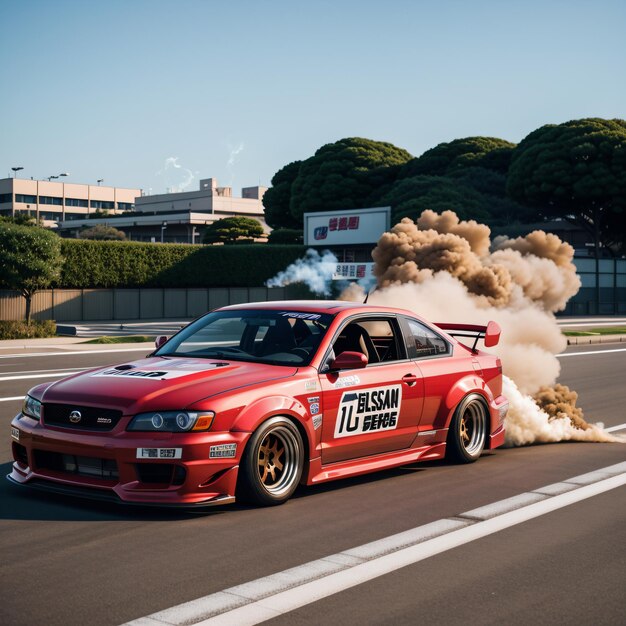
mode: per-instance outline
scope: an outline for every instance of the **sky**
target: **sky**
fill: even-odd
[[[11,167],[24,166],[21,177],[40,179],[68,171],[65,181],[141,188],[147,193],[197,189],[200,178],[216,177],[221,185],[232,185],[237,196],[242,186],[269,185],[274,173],[289,162],[311,156],[322,145],[351,135],[390,142],[417,156],[441,142],[474,135],[494,136],[516,142],[541,125],[585,117],[626,118],[626,2],[622,0],[513,1],[297,0],[169,0],[0,0],[0,177],[9,176]]]

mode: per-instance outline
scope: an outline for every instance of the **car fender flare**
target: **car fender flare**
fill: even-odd
[[[269,396],[257,400],[248,405],[240,412],[231,428],[232,431],[254,432],[263,422],[272,417],[283,416],[292,419],[303,435],[305,445],[308,450],[308,459],[316,455],[312,447],[315,443],[315,432],[311,417],[303,404],[293,398],[285,396]]]
[[[489,414],[489,408],[494,402],[493,394],[483,379],[476,375],[469,375],[460,379],[449,389],[444,402],[447,411],[446,424],[446,428],[449,428],[450,422],[459,403],[467,396],[473,393],[481,396],[485,401],[488,412]]]

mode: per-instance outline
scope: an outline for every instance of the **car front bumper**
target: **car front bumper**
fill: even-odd
[[[105,433],[49,427],[19,413],[11,423],[12,445],[14,461],[11,472],[7,477],[12,483],[76,496],[108,500],[130,504],[169,506],[207,506],[234,502],[239,462],[250,433],[242,432],[163,433],[127,432],[121,428]]]

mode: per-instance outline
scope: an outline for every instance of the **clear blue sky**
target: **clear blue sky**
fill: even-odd
[[[68,170],[72,182],[94,182],[99,178],[112,185],[143,188],[156,193],[185,182],[187,168],[194,177],[187,189],[197,189],[197,179],[211,176],[236,187],[269,183],[276,170],[292,160],[308,157],[323,144],[354,135],[393,142],[417,156],[437,143],[471,135],[497,136],[516,142],[538,126],[588,116],[626,118],[626,4],[625,0],[514,1],[378,1],[108,0],[102,1],[0,0],[0,178],[13,166],[24,166],[23,177],[42,178]],[[169,157],[178,157],[179,170],[166,164]]]

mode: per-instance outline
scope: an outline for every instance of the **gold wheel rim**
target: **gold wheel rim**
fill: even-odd
[[[259,449],[258,458],[259,472],[262,483],[268,487],[274,486],[281,479],[284,468],[284,458],[285,448],[280,439],[270,432],[264,439]]]

